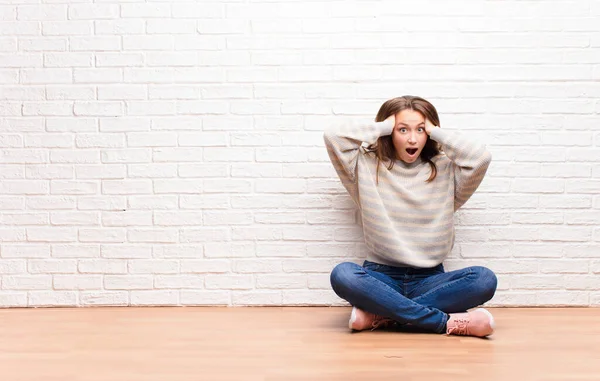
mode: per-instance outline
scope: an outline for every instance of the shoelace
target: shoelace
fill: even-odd
[[[394,322],[393,321],[389,319],[383,318],[379,317],[381,318],[377,318],[373,321],[371,330],[374,330],[380,327],[388,327],[390,323]]]
[[[467,329],[469,320],[465,319],[456,319],[455,321],[454,319],[455,326],[449,329],[447,333],[448,335],[452,334],[461,335],[468,335]]]

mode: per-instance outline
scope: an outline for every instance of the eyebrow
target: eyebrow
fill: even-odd
[[[400,124],[399,122],[399,125],[404,126],[410,127],[410,125],[401,122]],[[422,122],[418,124],[416,125],[418,126],[423,125],[426,123]]]

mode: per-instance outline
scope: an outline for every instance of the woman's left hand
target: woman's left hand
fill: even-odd
[[[425,129],[427,134],[430,135],[434,128],[439,128],[433,124],[429,119],[426,119],[425,122]]]

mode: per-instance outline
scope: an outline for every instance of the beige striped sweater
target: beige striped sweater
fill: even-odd
[[[435,128],[430,137],[441,145],[443,152],[432,159],[437,165],[437,177],[430,183],[426,182],[431,172],[430,165],[419,158],[416,162],[408,164],[397,159],[392,169],[387,169],[389,162],[380,163],[378,185],[376,182],[377,159],[374,153],[368,153],[361,147],[362,143],[370,144],[376,142],[378,137],[392,134],[393,122],[360,122],[350,120],[326,130],[324,139],[328,154],[341,181],[360,210],[365,241],[368,248],[367,260],[386,265],[425,268],[433,267],[444,261],[454,245],[454,212],[464,204],[475,191],[483,179],[491,160],[491,155],[484,146],[468,140],[462,135]]]

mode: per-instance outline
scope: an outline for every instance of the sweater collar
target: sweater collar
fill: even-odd
[[[399,159],[396,159],[394,164],[406,169],[413,168],[417,167],[424,163],[420,155],[413,163],[407,163]]]

